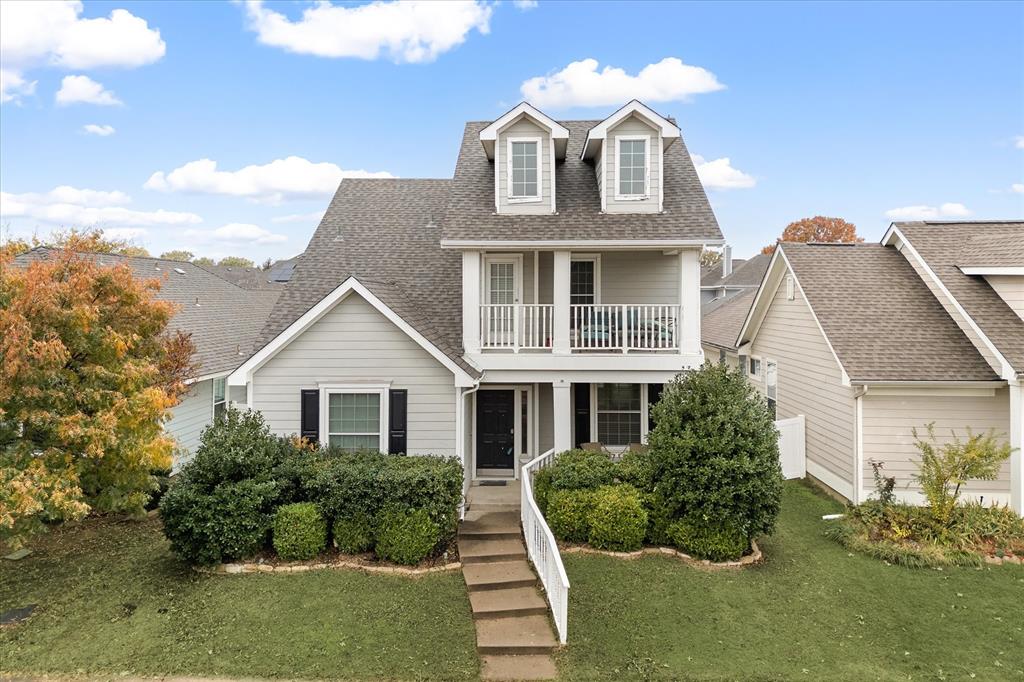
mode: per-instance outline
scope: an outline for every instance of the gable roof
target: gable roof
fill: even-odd
[[[887,243],[895,243],[900,234],[932,273],[995,347],[1018,375],[1024,374],[1024,323],[981,276],[964,274],[959,267],[977,265],[1024,266],[1024,221],[994,221],[990,222],[899,222],[893,224],[885,239]]]
[[[391,310],[471,376],[480,376],[478,372],[463,359],[461,349],[461,258],[458,252],[441,250],[439,221],[451,184],[449,180],[421,179],[345,179],[341,184],[260,334],[256,350],[265,346],[349,278],[354,278]]]
[[[722,263],[720,262],[713,265],[702,266],[701,271],[701,287],[719,287],[725,278],[722,275]],[[734,270],[747,261],[747,259],[733,258],[733,268]]]
[[[131,257],[113,254],[79,253],[83,257],[93,259],[105,265],[128,264],[137,279],[160,279],[161,287],[155,298],[176,304],[179,308],[170,321],[170,327],[190,334],[195,347],[195,359],[200,377],[229,372],[249,356],[257,337],[279,294],[279,289],[254,291],[241,288],[192,263],[145,257]],[[44,260],[56,254],[56,249],[39,247],[15,257],[14,263],[26,266],[33,261]]]
[[[778,246],[762,288],[744,324],[739,341],[748,342],[756,336],[757,328],[787,269],[792,273],[837,359],[852,383],[926,381],[937,382],[998,381],[998,377],[919,277],[913,267],[895,248],[874,244],[807,244],[786,242]]]
[[[714,266],[715,270],[709,270],[702,274],[701,286],[709,288],[755,288],[759,286],[771,260],[771,254],[758,254],[747,260],[734,259],[733,271],[726,277],[721,277],[721,264]]]
[[[602,121],[560,121],[570,131],[565,161],[556,163],[557,213],[542,215],[495,214],[495,168],[480,144],[479,135],[491,122],[470,122],[466,124],[448,200],[444,208],[440,236],[443,246],[454,247],[467,243],[489,242],[547,242],[588,240],[677,242],[722,244],[722,234],[682,138],[665,150],[664,213],[636,214],[602,213],[595,167],[579,157],[587,132]]]
[[[737,350],[737,338],[755,297],[755,289],[747,289],[736,295],[729,298],[716,300],[707,304],[702,308],[701,331],[702,342],[719,348],[733,351]]]
[[[674,120],[662,116],[638,100],[634,99],[595,125],[588,131],[580,153],[581,158],[591,158],[595,153],[595,147],[600,146],[592,143],[605,140],[609,130],[632,115],[637,116],[659,131],[665,147],[671,144],[673,140],[680,137],[680,131]]]
[[[479,137],[488,159],[494,159],[494,148],[498,133],[507,126],[525,116],[530,118],[537,123],[548,130],[555,143],[556,151],[556,156],[560,159],[564,158],[569,131],[562,125],[525,101],[519,104],[485,127],[479,132]]]

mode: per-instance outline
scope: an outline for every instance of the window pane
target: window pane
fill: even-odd
[[[598,411],[607,410],[640,411],[641,407],[641,384],[597,384]]]
[[[219,379],[214,379],[213,382],[214,402],[225,400],[225,393],[226,379],[221,378]]]
[[[614,412],[606,413],[598,412],[598,441],[605,445],[612,446],[627,446],[633,443],[641,443],[641,416],[639,412]]]
[[[512,196],[519,197],[538,196],[537,167],[537,142],[512,142],[512,176],[511,180]]]
[[[623,195],[643,195],[646,190],[646,140],[619,140],[619,193]]]
[[[379,433],[380,427],[380,395],[376,393],[364,394],[346,394],[329,394],[328,417],[328,430],[329,434]]]
[[[226,410],[226,402],[219,402],[214,404],[214,409],[213,411],[215,420],[223,416]]]
[[[570,274],[571,292],[571,304],[580,305],[590,305],[595,303],[595,261],[572,261]]]
[[[363,450],[380,451],[379,439],[379,435],[330,435],[328,440],[329,445],[351,451]]]

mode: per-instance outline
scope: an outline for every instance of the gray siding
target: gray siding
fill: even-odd
[[[498,134],[496,142],[497,172],[499,180],[498,189],[499,213],[538,214],[551,214],[551,180],[552,174],[551,163],[550,134],[527,118],[523,118]],[[507,140],[511,137],[539,137],[541,141],[538,147],[538,153],[540,157],[540,188],[541,200],[537,202],[517,203],[508,201],[508,149]]]
[[[630,116],[609,131],[605,143],[605,167],[603,173],[605,183],[605,210],[609,213],[652,213],[659,212],[661,163],[662,153],[658,131],[635,116]],[[615,197],[618,193],[616,172],[616,137],[629,135],[649,135],[649,197],[643,200],[617,201]]]
[[[702,344],[702,349],[705,355],[705,360],[712,362],[719,362],[721,349],[707,344]],[[726,351],[725,363],[732,369],[739,369],[739,359],[738,354],[734,352]]]
[[[453,374],[358,295],[352,294],[324,316],[253,374],[253,407],[262,413],[273,432],[285,435],[299,432],[300,389],[318,388],[318,383],[391,382],[391,389],[408,389],[408,442],[410,454],[455,455],[455,392]]]
[[[554,447],[553,438],[553,393],[551,384],[545,384],[541,383],[538,388],[539,411],[538,426],[539,430],[538,434],[539,452],[538,454],[546,452]]]
[[[926,425],[934,421],[936,438],[944,444],[952,440],[951,431],[963,440],[967,438],[967,428],[978,434],[992,429],[1005,437],[1009,432],[1009,393],[1007,388],[1000,388],[991,396],[961,396],[944,395],[937,389],[915,395],[879,395],[869,392],[863,399],[863,422],[864,492],[869,495],[875,488],[870,460],[883,462],[886,475],[897,478],[896,493],[907,495],[912,502],[919,488],[913,478],[921,455],[916,448],[912,430],[916,428],[923,438],[926,433]],[[972,481],[964,487],[965,495],[984,495],[990,500],[993,493],[1008,496],[1002,502],[1008,502],[1010,469],[1008,459],[996,481]]]
[[[600,302],[607,304],[677,304],[679,300],[679,255],[667,256],[660,251],[600,251]],[[552,303],[553,269],[553,256],[551,252],[541,252],[539,282],[541,303]],[[532,255],[526,254],[528,258],[532,264]]]
[[[199,444],[201,432],[212,420],[213,408],[212,404],[213,380],[205,380],[193,384],[188,393],[184,395],[178,405],[172,409],[172,419],[165,424],[165,432],[174,437],[183,455],[173,463],[175,470],[190,459],[192,454]]]
[[[806,451],[809,473],[815,476],[815,466],[834,482],[825,481],[846,497],[852,497],[855,455],[854,449],[855,433],[853,388],[842,385],[842,372],[814,318],[799,286],[793,301],[786,300],[785,286],[779,286],[774,293],[766,316],[752,344],[751,355],[762,357],[762,375],[765,361],[772,358],[778,364],[778,392],[777,413],[779,420],[803,414],[806,418]],[[763,380],[751,382],[764,393]]]
[[[997,276],[988,276],[985,278],[989,284],[1018,316],[1024,319],[1024,276],[1016,275],[1001,275]]]

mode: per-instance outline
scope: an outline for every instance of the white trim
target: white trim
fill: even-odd
[[[328,294],[230,374],[226,383],[230,386],[241,386],[252,381],[252,374],[332,309],[350,294],[355,293],[359,295],[449,370],[453,372],[457,386],[473,386],[476,382],[468,373],[386,305],[354,277],[350,277]]]
[[[757,355],[748,356],[746,372],[747,376],[752,378],[759,383],[764,383],[762,379],[762,373],[764,369],[764,362],[761,356]],[[757,362],[757,374],[750,372],[750,363],[755,361]]]
[[[979,275],[983,276],[990,275],[1024,275],[1024,266],[958,266],[962,273],[966,275]]]
[[[591,142],[595,140],[605,141],[608,131],[630,115],[637,114],[641,117],[646,119],[651,126],[659,130],[661,138],[671,141],[680,137],[680,130],[677,126],[648,107],[638,100],[634,99],[625,105],[588,131],[580,156],[581,159],[588,158]]]
[[[318,384],[320,400],[320,422],[319,426],[320,442],[323,446],[329,445],[329,399],[331,395],[340,394],[377,394],[379,398],[378,450],[387,453],[389,449],[389,397],[390,383],[385,384],[371,383],[362,384],[358,383],[348,383],[344,384]],[[371,434],[354,433],[341,435],[371,435]]]
[[[649,435],[649,404],[648,382],[628,381],[623,382],[609,381],[590,382],[590,403],[589,407],[590,419],[590,437],[592,442],[600,442],[598,434],[598,423],[597,390],[598,384],[622,384],[637,385],[641,386],[640,393],[641,443],[646,443]],[[613,446],[605,443],[601,443],[605,448],[614,453],[626,452],[630,444]],[[606,413],[623,413],[634,414],[636,411],[613,411],[605,410]]]
[[[601,253],[572,253],[570,259],[570,305],[572,305],[571,298],[571,263],[576,261],[585,262],[589,261],[594,263],[594,305],[601,304]]]
[[[567,351],[561,354],[552,352],[490,353],[467,354],[465,358],[481,370],[486,370],[488,380],[493,380],[492,371],[570,372],[575,371],[623,371],[630,372],[653,371],[677,373],[684,370],[697,368],[703,361],[702,353],[679,353],[667,348],[665,352],[653,353],[633,352],[625,354],[618,350],[606,353],[572,353]],[[541,379],[534,379],[547,383],[551,378]]]
[[[485,304],[492,304],[490,300],[490,264],[514,264],[514,304],[523,303],[523,258],[522,254],[510,254],[504,255],[484,254],[483,261],[484,261],[483,274],[481,278],[481,301]]]
[[[469,249],[508,250],[539,249],[547,250],[566,249],[585,249],[644,250],[695,248],[707,246],[720,246],[725,243],[725,239],[661,240],[652,239],[644,240],[595,240],[582,239],[574,240],[440,240],[441,248],[454,249]]]
[[[480,391],[495,390],[511,390],[513,394],[514,408],[513,413],[514,443],[513,450],[514,454],[513,467],[509,478],[517,480],[519,476],[520,464],[520,458],[524,453],[533,458],[535,450],[535,445],[538,441],[538,425],[533,413],[538,412],[536,406],[538,402],[533,385],[508,383],[510,384],[481,384],[473,393],[471,408],[472,431],[470,435],[471,445],[471,467],[468,473],[473,480],[478,479],[477,452],[477,395]],[[522,394],[525,390],[527,395],[528,409],[527,433],[525,434],[526,452],[522,452],[524,436],[521,432],[522,419],[521,406]]]
[[[212,380],[211,389],[211,422],[216,416],[216,408],[218,404],[223,404],[226,411],[230,401],[228,400],[229,389],[226,381],[226,377],[217,377]],[[217,401],[216,390],[218,380],[224,380],[223,388],[224,390],[221,402]]]
[[[479,138],[487,150],[487,142],[495,142],[500,131],[523,115],[528,116],[549,130],[552,139],[561,139],[568,140],[569,130],[528,103],[524,101],[514,107],[479,132]]]
[[[650,135],[615,135],[615,201],[642,201],[650,198],[650,162],[651,154]],[[620,145],[621,141],[636,141],[638,140],[645,141],[645,167],[644,190],[643,194],[622,194],[620,173],[621,161],[621,154]]]
[[[556,188],[556,160],[555,143],[553,137],[549,141],[550,185],[550,196],[551,210],[552,214],[557,213],[556,199],[557,195]],[[542,196],[542,184],[539,189]],[[538,174],[539,179],[542,180],[540,172]],[[517,472],[519,468],[517,465]]]
[[[659,157],[659,176],[658,199],[659,205],[658,209],[659,213],[664,213],[664,167],[664,150],[662,146],[663,142],[663,138],[659,129],[657,138]],[[648,179],[650,172],[650,168],[648,168]]]
[[[763,361],[764,380],[763,378],[765,399],[774,401],[777,414],[778,408],[778,361],[772,358],[765,357]],[[769,365],[773,365],[775,369],[775,382],[774,384],[775,396],[769,396],[769,389],[773,387],[769,382]]]
[[[189,385],[202,382],[208,380],[229,376],[232,372],[229,370],[220,372],[208,374],[185,380],[183,385]]]
[[[606,153],[606,146],[602,144],[601,149],[601,157],[602,171],[600,192],[601,206],[601,213],[607,213],[607,194],[608,196],[607,180],[609,175],[608,171]]]
[[[932,282],[948,299],[950,303],[958,312],[984,345],[1000,363],[1000,376],[1008,381],[1016,380],[1014,369],[997,348],[953,295],[912,244],[894,223],[890,227],[881,240],[883,245],[896,247],[899,251],[908,250],[918,264],[928,275]]]
[[[540,258],[539,254],[539,250],[534,250],[533,255],[533,297],[532,304],[539,304],[539,272],[540,266],[539,262]]]
[[[500,203],[500,174],[499,145],[492,143],[494,160],[494,189],[495,211],[496,214],[500,213],[501,204]]]
[[[506,136],[506,146],[507,153],[506,168],[507,200],[510,204],[531,203],[537,203],[542,201],[543,189],[543,177],[541,157],[542,151],[542,138],[533,136]],[[535,143],[535,164],[537,193],[533,195],[514,195],[513,190],[513,158],[512,147],[514,143]]]
[[[816,462],[808,458],[806,461],[806,472],[826,485],[847,499],[851,501],[853,500],[854,493],[852,484],[839,476],[835,474]]]
[[[863,439],[864,424],[863,419],[863,400],[865,393],[861,392],[855,396],[855,440],[854,463],[853,492],[853,504],[860,504],[865,501],[864,488],[864,462]]]

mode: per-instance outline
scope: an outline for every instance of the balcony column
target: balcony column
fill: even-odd
[[[553,294],[553,330],[552,353],[557,354],[570,354],[570,291],[571,287],[570,274],[571,252],[562,250],[553,252],[553,276],[552,280]]]
[[[477,251],[463,251],[462,276],[462,290],[463,347],[466,354],[480,353],[481,349],[480,320],[481,264],[481,253]]]
[[[571,405],[571,383],[566,380],[556,380],[552,382],[553,406],[553,445],[555,452],[562,452],[572,449],[573,445],[572,436],[572,425],[573,415]]]
[[[679,350],[681,354],[701,354],[700,333],[701,310],[700,305],[700,267],[699,263],[700,249],[680,249],[679,256],[679,286],[680,320],[678,336]]]

